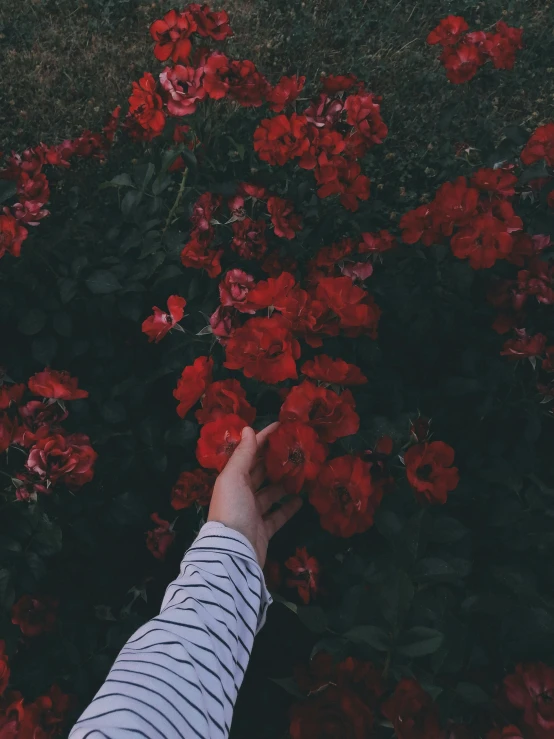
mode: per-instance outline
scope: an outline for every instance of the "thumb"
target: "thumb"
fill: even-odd
[[[241,440],[230,459],[226,467],[230,471],[245,474],[249,473],[255,461],[257,453],[257,441],[255,432],[251,427],[245,426],[242,431]]]

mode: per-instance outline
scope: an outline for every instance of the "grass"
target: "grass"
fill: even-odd
[[[554,61],[554,8],[550,0],[488,0],[478,3],[461,0],[311,0],[231,0],[213,7],[227,7],[235,33],[230,52],[250,58],[274,81],[281,73],[300,71],[314,81],[322,71],[343,72],[352,71],[368,81],[371,90],[383,95],[383,114],[391,131],[375,182],[378,187],[394,169],[396,185],[407,189],[406,197],[440,177],[444,160],[451,159],[457,143],[464,142],[484,151],[508,124],[520,124],[530,129],[554,116]],[[84,128],[99,128],[108,111],[127,97],[131,82],[146,69],[157,69],[148,32],[150,22],[174,5],[166,0],[145,5],[136,0],[2,0],[0,7],[0,62],[3,78],[0,90],[0,150],[20,150],[39,141],[52,142],[77,134]],[[487,65],[469,85],[451,86],[437,60],[437,51],[425,45],[425,36],[441,17],[451,12],[464,15],[473,28],[490,28],[500,18],[525,29],[526,48],[520,53],[514,72],[500,72]]]

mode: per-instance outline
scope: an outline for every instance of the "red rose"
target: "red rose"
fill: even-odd
[[[450,15],[440,21],[436,28],[431,31],[427,38],[427,44],[432,45],[439,44],[444,47],[449,46],[454,46],[461,38],[464,32],[468,30],[469,26],[463,17],[459,16]]]
[[[37,226],[41,220],[49,215],[49,211],[43,208],[42,203],[38,202],[25,200],[26,201],[15,203],[13,207],[15,218],[22,223],[33,226]]]
[[[257,309],[256,306],[251,304],[248,298],[249,293],[255,285],[255,281],[254,277],[239,269],[232,269],[226,273],[224,279],[220,282],[219,287],[220,302],[222,306],[231,306],[244,313],[255,313]]]
[[[425,204],[402,215],[399,225],[402,230],[402,240],[407,244],[416,244],[421,238],[425,246],[429,246],[434,243],[437,236],[436,231],[431,229],[432,223],[432,210],[429,204]]]
[[[448,493],[455,489],[459,481],[459,473],[457,468],[453,466],[455,452],[453,448],[441,441],[417,444],[409,448],[405,453],[404,460],[408,481],[414,490],[417,500],[421,503],[442,504],[446,502]]]
[[[523,32],[522,28],[509,27],[503,20],[496,23],[496,33],[488,33],[483,44],[483,49],[492,61],[495,68],[511,70],[514,66],[516,57],[516,52],[523,48],[522,38]]]
[[[197,31],[200,36],[213,38],[213,40],[222,41],[234,34],[229,25],[229,17],[226,11],[222,10],[218,11],[211,11],[207,4],[202,5],[195,3],[187,5],[187,10],[192,16],[197,25]]]
[[[335,93],[349,90],[356,85],[361,89],[363,89],[363,82],[358,81],[357,77],[354,74],[350,73],[346,75],[335,75],[331,74],[321,77],[321,83],[324,91],[330,94],[335,94]]]
[[[521,161],[527,166],[544,159],[549,167],[554,166],[554,123],[550,123],[541,126],[534,131],[521,154]]]
[[[180,417],[184,418],[188,412],[204,393],[209,384],[212,382],[213,360],[211,357],[201,356],[194,360],[194,363],[184,368],[176,388],[173,392],[173,396],[179,401],[177,408],[177,412]]]
[[[526,295],[533,295],[539,303],[550,305],[554,303],[554,265],[536,258],[531,260],[526,270],[522,270],[518,272],[518,290]],[[515,304],[514,308],[518,308],[523,306]]]
[[[294,212],[293,204],[289,201],[279,197],[273,196],[268,199],[267,204],[268,209],[274,229],[275,235],[289,240],[294,238],[297,231],[301,230],[302,226],[302,221],[300,216]]]
[[[224,344],[228,338],[232,336],[239,324],[236,314],[233,308],[219,306],[209,319],[209,327],[211,331],[220,343]]]
[[[315,292],[316,298],[335,313],[339,319],[340,325],[347,336],[355,337],[366,333],[375,339],[377,335],[377,329],[381,311],[372,298],[363,288],[354,285],[350,277],[327,277],[320,279]]]
[[[175,533],[170,522],[160,518],[157,513],[153,513],[150,518],[156,525],[154,529],[147,532],[146,545],[149,550],[156,559],[163,561],[169,548],[175,539]]]
[[[9,658],[5,651],[5,641],[0,639],[0,697],[4,693],[8,684],[10,677]],[[1,730],[0,735],[1,737]]]
[[[48,368],[36,374],[29,379],[28,384],[29,390],[36,395],[46,398],[52,398],[62,400],[74,400],[88,397],[89,393],[78,388],[78,379],[70,376],[68,372],[64,371],[57,371]]]
[[[179,510],[191,507],[195,503],[202,506],[209,505],[215,480],[214,475],[207,472],[203,469],[199,468],[191,472],[185,471],[181,473],[171,492],[171,505],[175,510]]]
[[[50,197],[50,193],[48,180],[42,172],[31,176],[25,172],[22,172],[18,180],[17,187],[17,192],[20,199],[25,202],[26,201],[37,203],[41,206],[47,203]]]
[[[271,119],[263,119],[254,133],[254,148],[260,158],[272,165],[284,166],[291,159],[302,156],[309,146],[307,135],[307,117],[293,113],[290,117],[279,115]]]
[[[376,144],[381,144],[388,134],[388,129],[381,117],[379,101],[381,100],[370,93],[362,93],[349,96],[345,99],[344,108],[347,113],[346,121],[358,131],[363,136],[366,146],[370,147]]]
[[[266,280],[259,281],[249,294],[249,299],[251,303],[257,310],[269,308],[283,311],[286,307],[288,297],[295,288],[295,280],[293,275],[288,272],[284,271],[276,278],[270,277]]]
[[[432,215],[433,227],[442,234],[448,236],[452,235],[454,226],[460,226],[471,225],[471,219],[477,212],[479,201],[479,191],[473,187],[468,187],[466,177],[459,177],[453,182],[447,182],[439,187],[432,205]]]
[[[334,535],[346,537],[366,531],[373,525],[374,515],[381,501],[382,493],[380,488],[373,488],[369,464],[357,457],[346,455],[328,461],[321,469],[317,478],[310,487],[309,499],[320,515],[320,526]]]
[[[194,204],[190,220],[195,230],[203,232],[211,232],[211,222],[214,218],[222,203],[222,198],[209,192],[205,192],[198,198]]]
[[[156,91],[156,82],[151,73],[146,72],[138,82],[133,82],[133,92],[129,99],[129,113],[132,117],[146,133],[148,139],[153,138],[161,133],[165,125],[165,116],[163,112],[163,102],[161,97]]]
[[[366,739],[371,735],[374,722],[374,715],[370,708],[352,691],[347,689],[340,689],[334,685],[330,685],[323,691],[313,696],[306,702],[293,705],[289,715],[291,720],[289,730],[291,739]]]
[[[206,424],[224,415],[234,414],[242,418],[248,425],[252,425],[256,416],[256,409],[249,404],[246,398],[246,393],[238,380],[230,379],[214,382],[208,386],[202,400],[202,408],[196,412],[196,419],[201,424]]]
[[[315,357],[315,359],[305,362],[301,368],[301,372],[305,375],[315,380],[326,383],[345,386],[353,386],[365,384],[368,380],[357,366],[348,363],[341,359],[334,360],[327,355],[323,354]]]
[[[424,417],[420,416],[415,421],[410,421],[410,433],[416,443],[421,443],[428,440],[430,433],[431,420]]]
[[[346,390],[339,396],[336,392],[322,386],[318,386],[309,381],[304,382],[292,388],[281,408],[279,418],[281,422],[291,422],[298,421],[313,427],[323,441],[331,443],[344,436],[348,436],[357,432],[359,428],[359,417],[355,411],[355,403],[350,391]]]
[[[369,253],[382,253],[396,247],[397,245],[397,240],[388,230],[382,230],[377,233],[370,233],[366,232],[361,234],[362,240],[359,244],[357,249],[360,254]]]
[[[7,450],[11,444],[17,432],[17,424],[4,412],[0,412],[0,455]]]
[[[20,627],[21,631],[24,636],[33,637],[45,633],[53,631],[55,627],[57,619],[58,600],[50,596],[35,597],[28,595],[24,595],[12,606],[12,623]]]
[[[272,384],[297,377],[296,361],[300,356],[300,346],[298,342],[292,335],[287,322],[283,317],[273,316],[269,318],[251,318],[241,327],[237,329],[226,345],[226,359],[224,366],[230,369],[241,369],[246,377],[251,377]]]
[[[79,488],[93,479],[94,473],[94,464],[98,455],[91,446],[88,436],[76,433],[66,436],[59,434],[53,434],[39,439],[31,449],[26,464],[26,468],[49,486],[61,480],[70,488]]]
[[[190,235],[190,240],[184,247],[180,256],[183,266],[196,269],[205,269],[210,278],[215,278],[221,273],[222,269],[220,260],[223,253],[223,249],[210,248],[205,238],[201,236],[198,231],[192,231]]]
[[[526,333],[525,329],[520,330],[516,329],[517,338],[506,341],[501,352],[501,356],[506,356],[510,359],[515,360],[526,358],[534,359],[544,353],[547,341],[547,337],[543,334],[536,334],[531,336]]]
[[[186,305],[186,300],[180,296],[172,295],[167,299],[167,305],[169,313],[164,312],[156,306],[153,307],[154,314],[145,319],[142,325],[142,332],[148,336],[149,342],[153,342],[157,343],[168,334],[170,330],[176,326],[182,319],[184,315],[184,308]]]
[[[226,55],[218,51],[214,51],[205,60],[203,66],[204,77],[203,82],[204,89],[210,98],[217,100],[224,98],[229,90],[228,77],[230,69],[229,60]]]
[[[160,82],[162,87],[168,95],[167,108],[170,114],[174,116],[190,115],[196,111],[197,102],[205,98],[206,92],[202,85],[203,70],[179,65],[173,67],[166,67],[160,74]]]
[[[10,212],[8,208],[5,208],[3,215],[0,211],[0,259],[8,252],[15,257],[19,257],[21,252],[21,247],[28,235],[28,231]]]
[[[19,384],[14,384],[10,385],[4,384],[0,384],[0,410],[6,410],[12,403],[19,404],[26,390],[26,386],[23,382]]]
[[[515,193],[515,185],[517,184],[518,178],[508,170],[500,168],[496,169],[490,168],[480,168],[472,177],[471,181],[473,185],[483,191],[493,193],[503,197],[512,197]]]
[[[483,55],[477,45],[466,40],[454,47],[446,47],[441,55],[440,59],[446,70],[448,80],[455,84],[462,84],[472,79],[475,75],[483,62]]]
[[[255,220],[247,217],[242,220],[234,221],[231,226],[233,233],[233,238],[230,244],[231,248],[242,258],[247,260],[254,259],[261,259],[267,250],[267,246],[265,233],[266,223],[263,219]]]
[[[241,61],[230,61],[228,82],[229,90],[229,96],[244,107],[258,107],[262,105],[269,90],[269,85],[267,81],[256,68],[253,62],[246,60]]]
[[[403,679],[398,684],[393,694],[382,707],[382,713],[393,725],[398,739],[440,739],[442,733],[440,727],[437,708],[430,695],[426,693],[414,679]]]
[[[266,96],[270,109],[274,112],[280,112],[289,104],[295,101],[304,87],[306,79],[304,76],[299,77],[295,76],[286,77],[282,76],[274,88],[268,91]]]
[[[527,726],[535,732],[537,739],[548,739],[554,735],[554,669],[541,663],[533,664],[520,664],[516,666],[515,672],[504,679],[504,685],[508,699],[513,706],[523,711],[523,720]]]
[[[46,437],[52,432],[60,433],[62,430],[59,424],[68,417],[68,411],[59,403],[52,400],[46,402],[34,400],[26,403],[18,408],[20,423],[14,438],[15,442],[26,447],[31,447],[38,439]]]
[[[196,451],[197,460],[203,467],[216,470],[220,472],[225,466],[236,447],[240,442],[242,429],[249,424],[236,414],[227,414],[205,424],[202,428]]]
[[[309,604],[310,600],[313,600],[318,591],[320,566],[318,560],[314,557],[309,555],[306,548],[297,547],[294,555],[285,561],[285,567],[293,573],[294,577],[289,577],[286,582],[287,587],[293,588],[297,588],[298,594],[305,605]]]
[[[476,217],[466,226],[461,229],[452,237],[451,244],[452,254],[461,259],[469,258],[470,265],[474,270],[492,267],[498,259],[504,259],[511,252],[513,244],[512,237],[505,224],[500,220],[489,214],[484,214]]]
[[[283,271],[291,273],[297,269],[298,263],[292,256],[288,255],[282,256],[279,250],[273,250],[264,260],[261,265],[262,270],[272,277],[276,278],[281,275]]]
[[[190,39],[191,34],[197,29],[197,25],[191,13],[186,11],[179,13],[172,9],[160,20],[155,21],[150,28],[151,37],[156,41],[154,54],[158,60],[165,61],[171,57],[174,63],[187,61],[190,55],[192,45]]]
[[[358,210],[359,205],[358,200],[368,200],[370,195],[370,181],[368,177],[361,174],[361,166],[355,161],[350,161],[341,156],[332,156],[330,159],[324,151],[319,156],[314,174],[319,187],[317,193],[320,198],[325,198],[338,193],[341,204],[348,210],[354,212]]]
[[[327,455],[327,448],[318,438],[317,434],[311,426],[297,422],[283,423],[269,436],[265,454],[265,459],[268,477],[272,483],[280,482],[288,493],[299,493],[306,480],[313,480],[317,475]]]

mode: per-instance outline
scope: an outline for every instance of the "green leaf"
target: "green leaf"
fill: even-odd
[[[128,218],[139,204],[141,202],[143,193],[137,190],[129,190],[125,195],[121,203],[121,211],[126,218]]]
[[[38,362],[46,366],[52,364],[52,361],[57,352],[58,344],[56,338],[52,336],[41,336],[34,339],[32,343],[31,350],[33,358]]]
[[[31,309],[21,317],[18,323],[18,328],[21,333],[29,336],[37,334],[43,329],[46,322],[46,314],[41,309]]]
[[[133,181],[129,174],[125,173],[120,174],[115,176],[108,184],[110,184],[119,187],[125,186],[128,187],[134,187]]]
[[[10,571],[6,569],[0,569],[0,603],[3,610],[7,610],[13,605],[15,594]]]
[[[289,677],[287,678],[270,678],[270,681],[277,685],[283,689],[288,693],[293,696],[299,699],[303,699],[305,697],[298,687],[297,683],[293,677]]]
[[[32,551],[36,554],[42,557],[48,557],[58,553],[62,547],[62,530],[45,516],[43,516],[38,527],[33,534],[28,549]]]
[[[124,422],[127,418],[127,414],[125,408],[121,402],[117,401],[106,401],[101,407],[100,411],[102,417],[107,423],[116,424]]]
[[[320,634],[325,632],[328,627],[328,622],[326,614],[320,606],[299,606],[297,609],[297,615],[304,626],[314,633]]]
[[[122,288],[122,287],[119,281],[111,271],[99,269],[92,273],[86,280],[86,284],[92,294],[108,294],[116,291]]]
[[[72,333],[72,318],[70,314],[58,312],[53,317],[53,326],[55,331],[61,336],[67,338],[71,337]]]
[[[16,195],[17,189],[15,182],[9,181],[0,181],[0,203],[3,203],[7,201],[12,199]]]
[[[550,176],[546,163],[543,159],[526,168],[521,175],[519,179],[519,184],[526,184],[534,179],[538,179]]]
[[[433,518],[433,527],[429,538],[432,542],[448,544],[458,541],[469,533],[467,528],[457,520],[450,517],[440,515]]]
[[[415,576],[417,580],[451,580],[458,577],[459,573],[451,564],[444,560],[439,558],[427,558],[419,561],[416,565],[415,572]]]
[[[164,435],[165,443],[171,446],[176,446],[185,448],[189,446],[191,442],[197,438],[198,434],[198,425],[192,421],[184,420],[167,430]]]
[[[475,684],[466,682],[461,682],[456,685],[455,692],[465,703],[473,706],[484,705],[488,703],[490,699],[488,694],[479,686]]]
[[[420,657],[432,654],[438,650],[444,641],[444,635],[440,632],[434,629],[425,627],[413,627],[405,632],[402,636],[401,643],[396,647],[399,653],[409,657]]]
[[[59,288],[60,298],[63,304],[67,304],[69,302],[75,297],[77,290],[78,284],[75,279],[66,278],[59,281]]]
[[[379,651],[388,651],[390,644],[390,639],[387,633],[381,628],[370,625],[363,625],[352,628],[343,635],[345,639],[357,643],[366,644]]]

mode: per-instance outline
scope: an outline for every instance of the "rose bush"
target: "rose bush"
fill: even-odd
[[[309,80],[295,73],[270,82],[250,60],[228,58],[223,43],[232,33],[227,12],[193,4],[159,18],[150,29],[158,65],[134,82],[127,106],[114,110],[102,132],[6,156],[1,175],[0,255],[2,354],[0,385],[1,510],[0,527],[0,731],[9,736],[57,737],[91,697],[127,637],[156,611],[161,594],[203,521],[216,474],[224,468],[245,426],[282,422],[269,438],[266,454],[268,477],[306,500],[302,511],[272,543],[265,572],[276,601],[257,644],[235,718],[236,737],[397,737],[401,739],[546,739],[553,732],[554,605],[549,560],[553,552],[551,433],[554,378],[554,269],[548,256],[553,225],[554,123],[529,131],[514,126],[477,161],[452,155],[434,192],[402,207],[388,189],[371,188],[371,177],[387,165],[386,101],[351,73]],[[449,17],[430,33],[429,42],[443,45],[443,61],[453,82],[467,81],[488,57],[496,69],[510,69],[521,46],[521,31],[499,23],[494,33],[469,32],[463,18]]]

